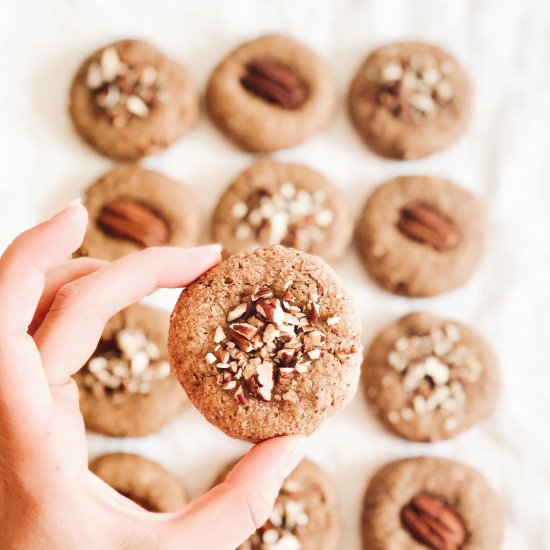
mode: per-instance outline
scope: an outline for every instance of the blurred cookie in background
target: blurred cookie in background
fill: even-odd
[[[498,550],[502,545],[504,525],[503,510],[500,500],[479,472],[468,466],[452,461],[434,458],[422,457],[394,461],[381,468],[372,478],[365,494],[362,519],[363,550],[418,550],[426,548],[433,550]]]
[[[190,247],[196,245],[200,234],[200,216],[194,196],[187,187],[160,173],[146,169],[137,164],[121,164],[102,176],[86,189],[84,196],[84,206],[88,209],[89,222],[82,245],[74,256],[88,256],[111,261],[150,246],[173,246]]]
[[[332,73],[328,65],[306,46],[286,36],[280,35],[269,35],[260,37],[237,46],[215,69],[210,77],[206,92],[206,105],[212,120],[227,137],[244,149],[255,152],[268,152],[293,146],[306,140],[328,124],[336,109],[336,87]]]
[[[212,233],[214,242],[220,242],[228,255],[246,252],[279,244],[321,256],[325,261],[332,262],[342,257],[349,245],[353,230],[351,217],[341,191],[320,173],[304,165],[281,163],[265,158],[257,162],[238,175],[220,197],[212,218]]]
[[[156,463],[138,455],[125,453],[114,453],[100,456],[91,462],[89,466],[90,471],[96,475],[118,492],[148,511],[153,512],[174,512],[179,510],[188,503],[186,491],[178,479]]]
[[[415,313],[406,316],[381,331],[375,338],[367,352],[363,364],[362,380],[369,407],[389,430],[403,438],[415,441],[432,442],[451,438],[486,418],[494,410],[500,391],[500,379],[497,360],[492,349],[486,341],[472,329],[462,323],[444,320],[428,313]]]
[[[452,144],[464,132],[470,117],[472,94],[469,78],[456,59],[443,49],[433,45],[417,42],[401,42],[383,46],[370,53],[359,69],[350,87],[348,101],[351,118],[358,132],[370,148],[380,155],[396,159],[414,159],[427,156]]]
[[[79,134],[100,153],[117,159],[136,160],[166,148],[188,131],[196,122],[199,110],[198,95],[186,69],[176,61],[167,57],[153,46],[143,41],[126,39],[115,42],[96,51],[83,62],[75,76],[70,91],[69,113]]]
[[[358,249],[364,265],[369,273],[381,287],[390,292],[414,297],[433,296],[455,289],[465,283],[472,275],[484,251],[485,232],[484,209],[480,200],[472,194],[446,179],[427,176],[402,176],[384,183],[376,188],[368,198],[357,223],[356,234]]]
[[[341,532],[337,510],[334,483],[325,471],[308,459],[304,459],[289,476],[283,484],[269,518],[249,539],[239,546],[238,550],[320,550],[336,550],[339,546]],[[216,483],[223,482],[235,464],[230,464],[220,475]]]
[[[75,374],[80,396],[80,407],[87,430],[111,436],[143,436],[158,431],[176,415],[187,401],[187,396],[172,372],[168,363],[166,342],[168,330],[169,316],[164,310],[139,304],[134,304],[123,310],[110,319],[106,325],[97,348],[85,366]]]

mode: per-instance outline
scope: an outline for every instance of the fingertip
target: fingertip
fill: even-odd
[[[82,203],[82,199],[80,198],[76,198],[51,217],[51,219],[54,219],[65,215],[73,211],[79,210],[79,206],[80,207],[84,208]]]

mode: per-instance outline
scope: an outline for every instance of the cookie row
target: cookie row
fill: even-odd
[[[470,277],[479,262],[484,242],[484,218],[482,205],[476,197],[447,180],[424,176],[397,177],[379,186],[369,197],[357,223],[356,238],[359,252],[367,270],[382,288],[394,293],[412,296],[432,296],[448,291],[461,285]],[[211,234],[213,241],[221,243],[226,256],[280,244],[317,255],[333,263],[344,255],[352,238],[353,226],[347,204],[340,190],[320,173],[303,165],[282,163],[263,158],[238,175],[222,194],[212,215]],[[85,202],[90,220],[83,243],[76,255],[112,260],[147,246],[191,246],[197,243],[200,231],[200,222],[197,205],[189,189],[161,174],[132,163],[119,166],[99,179],[85,191]]]
[[[70,113],[76,129],[87,142],[102,154],[118,159],[135,160],[166,148],[187,132],[197,121],[199,113],[198,93],[186,69],[146,42],[134,40],[120,40],[92,53],[82,64],[75,76],[70,91]],[[337,94],[335,81],[328,65],[306,46],[286,36],[269,35],[241,44],[219,63],[210,76],[205,93],[206,106],[212,120],[227,137],[247,151],[268,152],[293,146],[306,140],[328,124],[336,109]],[[437,46],[418,42],[403,42],[380,47],[372,52],[361,65],[350,86],[348,100],[350,117],[358,132],[371,149],[382,156],[398,159],[408,159],[424,157],[453,143],[466,128],[471,108],[471,87],[467,75],[455,58]]]
[[[493,550],[501,546],[503,535],[503,512],[501,503],[482,475],[471,467],[452,461],[434,458],[420,457],[391,462],[379,469],[371,479],[365,494],[361,522],[364,550],[414,550],[420,546],[434,550]],[[321,468],[305,458],[286,480],[280,490],[268,520],[261,526],[240,546],[239,550],[334,550],[340,547],[341,530],[333,481]],[[175,512],[187,504],[187,494],[180,481],[158,465],[138,455],[117,453],[99,457],[90,464],[90,470],[119,492],[147,510],[154,512]],[[222,482],[233,466],[229,465],[218,475],[217,483]]]

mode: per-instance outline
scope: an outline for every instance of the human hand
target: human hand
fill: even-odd
[[[118,311],[160,287],[183,287],[220,261],[220,250],[217,245],[192,249],[150,248],[110,263],[85,258],[65,261],[81,243],[87,222],[86,208],[76,202],[52,218],[17,237],[0,259],[0,526],[0,549],[119,549],[138,548],[208,550],[234,549],[268,518],[283,480],[303,457],[305,437],[297,436],[279,437],[255,446],[235,467],[224,482],[176,513],[156,514],[148,512],[115,491],[89,472],[84,423],[79,410],[77,386],[71,377],[83,365],[95,349],[106,321]]]

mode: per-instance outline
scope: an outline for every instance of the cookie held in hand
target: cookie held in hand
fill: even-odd
[[[202,276],[182,292],[171,317],[168,347],[171,364],[193,403],[210,422],[232,437],[257,442],[279,435],[311,434],[324,419],[346,405],[356,391],[361,361],[360,322],[358,312],[331,268],[318,258],[295,250],[275,246],[268,249],[259,249],[248,255],[231,257]]]

